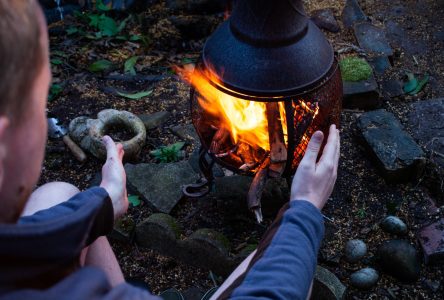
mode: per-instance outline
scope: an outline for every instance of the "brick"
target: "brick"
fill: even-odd
[[[436,222],[421,229],[418,236],[418,239],[422,247],[426,264],[436,264],[444,262],[444,218],[442,218]]]

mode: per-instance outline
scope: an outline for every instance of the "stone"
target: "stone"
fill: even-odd
[[[183,140],[185,140],[195,145],[200,145],[200,140],[198,135],[193,125],[192,124],[189,124],[185,125],[181,125],[171,128],[171,132]]]
[[[370,79],[356,82],[348,81],[343,81],[343,104],[344,108],[368,110],[374,109],[380,106],[381,104],[378,86],[373,74]]]
[[[160,212],[169,213],[175,206],[183,196],[181,188],[184,185],[196,182],[199,177],[193,170],[187,161],[180,161],[175,163],[144,164],[125,164],[125,169],[127,176],[127,183],[130,189],[137,192],[152,208]]]
[[[380,227],[386,232],[392,234],[403,235],[407,233],[407,226],[402,220],[395,216],[388,216],[380,223]]]
[[[312,12],[311,20],[320,28],[335,33],[340,31],[340,28],[336,20],[332,9],[328,8],[326,9],[322,9],[316,10]]]
[[[167,111],[161,111],[151,114],[140,115],[137,117],[139,117],[145,126],[146,130],[151,130],[156,128],[163,124],[171,117],[171,113]]]
[[[442,264],[444,261],[444,218],[441,218],[440,220],[422,228],[419,232],[418,239],[422,247],[424,255],[425,263],[433,265],[434,264]]]
[[[191,236],[184,240],[181,244],[180,252],[178,253],[179,257],[187,263],[191,265],[202,267],[214,271],[216,274],[225,276],[231,273],[236,266],[235,262],[228,259],[228,254],[230,250],[230,245],[228,239],[222,234],[214,230],[204,228],[196,231]]]
[[[214,194],[220,204],[221,209],[226,210],[227,214],[225,215],[235,215],[242,211],[248,214],[247,199],[247,195],[252,181],[252,177],[237,175],[215,178],[215,192]],[[274,217],[279,210],[289,199],[289,190],[285,179],[280,178],[278,179],[269,179],[267,182],[262,195],[262,199],[261,203],[262,207],[262,211],[265,216]]]
[[[361,260],[367,253],[367,246],[364,241],[357,239],[353,239],[355,240],[350,240],[346,243],[345,248],[345,256],[347,261],[351,263],[355,263]]]
[[[123,217],[115,221],[113,229],[111,233],[107,235],[107,237],[113,239],[124,242],[130,242],[135,228],[135,224],[132,218],[123,216],[125,217]]]
[[[391,66],[391,64],[387,56],[376,56],[374,57],[368,58],[368,62],[372,67],[375,73],[379,75],[380,75],[384,74],[386,70],[388,70]]]
[[[135,233],[135,238],[137,245],[158,251],[163,254],[171,256],[174,256],[178,246],[178,240],[182,232],[181,227],[173,217],[169,215],[161,213],[155,213],[136,226]]]
[[[392,98],[398,97],[404,95],[404,91],[402,89],[402,85],[400,81],[395,79],[391,79],[387,80],[383,80],[381,86],[382,90],[382,94],[387,97]]]
[[[425,160],[423,151],[403,128],[397,118],[392,114],[383,109],[377,110],[365,113],[360,116],[357,122],[357,126],[361,132],[366,147],[374,159],[379,170],[387,182],[405,182],[417,176],[423,168]]]
[[[347,0],[342,12],[342,19],[343,23],[346,28],[351,28],[356,22],[360,22],[367,21],[367,17],[362,10],[357,0]]]
[[[171,22],[179,31],[184,39],[191,40],[196,40],[204,38],[211,34],[217,25],[217,20],[215,17],[199,15],[189,15],[185,16],[173,16],[169,18]]]
[[[374,286],[377,282],[379,278],[379,274],[378,273],[375,269],[367,267],[359,270],[350,275],[350,284],[355,287],[361,289],[368,289]]]
[[[339,300],[344,299],[346,288],[341,282],[333,273],[326,269],[318,265],[316,268],[313,285],[311,297],[310,299],[317,300],[315,299],[332,300]]]
[[[354,26],[354,30],[355,36],[358,42],[359,46],[370,54],[389,56],[393,56],[393,51],[386,38],[384,30],[369,23],[366,22],[362,23],[356,23]]]
[[[125,141],[120,141],[125,152],[124,156],[124,160],[134,160],[138,155],[145,144],[146,138],[146,130],[144,124],[138,117],[131,113],[126,111],[120,111],[112,109],[106,109],[98,113],[97,119],[93,119],[82,116],[74,119],[70,122],[69,129],[69,135],[81,148],[90,153],[99,159],[104,160],[106,159],[106,150],[102,140],[103,136],[107,134],[109,128],[114,127],[122,128],[122,131],[127,130],[132,133],[132,137]]]
[[[387,273],[404,282],[414,282],[419,278],[421,266],[416,249],[411,244],[404,240],[389,240],[382,243],[378,249],[376,255],[378,261],[382,269]]]
[[[392,44],[396,47],[402,48],[407,54],[412,55],[422,54],[428,51],[427,43],[420,36],[416,36],[413,38],[407,27],[403,24],[398,23],[393,20],[388,20],[385,24],[386,35],[390,42]]]

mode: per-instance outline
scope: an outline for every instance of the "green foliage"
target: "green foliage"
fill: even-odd
[[[96,8],[98,11],[102,11],[104,12],[109,11],[111,10],[111,6],[108,6],[104,4],[102,0],[96,0]],[[111,1],[110,3],[112,3]]]
[[[169,146],[163,146],[157,149],[150,152],[151,155],[159,161],[165,163],[178,161],[180,157],[180,151],[186,143],[182,142],[176,142],[178,143],[167,145]]]
[[[355,81],[353,82],[359,81],[366,80],[370,78],[372,74],[372,69],[365,59],[363,59],[356,57],[346,57],[339,62],[342,78],[345,81]]]
[[[63,87],[59,84],[52,84],[49,91],[48,96],[48,102],[50,102],[57,98],[58,95],[63,91]]]
[[[124,65],[124,71],[125,73],[129,73],[134,76],[135,75],[136,75],[135,65],[136,65],[138,59],[137,55],[126,60],[125,64]]]
[[[72,35],[78,33],[79,33],[79,29],[76,27],[70,26],[72,27],[70,27],[67,29],[66,30],[67,35]]]
[[[150,95],[152,94],[152,90],[148,90],[150,91],[142,91],[137,93],[131,94],[121,92],[117,92],[118,94],[119,95],[126,98],[134,100],[138,100],[145,97]]]
[[[363,207],[359,209],[357,213],[358,217],[362,219],[366,217],[367,213],[366,212],[365,207]]]
[[[89,71],[94,72],[101,72],[106,71],[112,68],[113,67],[113,63],[111,61],[105,60],[98,60],[90,65],[88,68]]]
[[[139,196],[135,195],[129,195],[128,198],[129,203],[134,207],[136,207],[140,205],[141,204],[141,200],[140,200]]]
[[[404,93],[412,95],[415,95],[420,92],[427,83],[429,79],[429,75],[426,74],[422,80],[418,80],[413,73],[408,73],[407,76],[407,82],[404,84],[403,89]]]
[[[52,65],[59,65],[63,64],[63,61],[61,59],[55,58],[53,59],[51,59],[50,62]]]

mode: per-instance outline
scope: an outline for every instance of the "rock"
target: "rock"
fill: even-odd
[[[419,278],[420,272],[420,262],[415,248],[405,240],[389,240],[384,242],[383,242],[376,252],[377,259],[383,270],[387,273],[404,282],[414,282]]]
[[[140,115],[138,116],[141,120],[145,126],[146,130],[150,130],[154,129],[158,127],[164,123],[171,117],[171,113],[167,111],[160,111],[155,113],[146,115]]]
[[[187,141],[195,145],[200,145],[200,142],[199,137],[193,125],[191,124],[187,124],[189,125],[181,125],[171,128],[171,132],[182,139]]]
[[[346,288],[341,282],[333,273],[326,269],[320,266],[317,266],[313,284],[312,293],[310,299],[337,300],[343,299],[345,294]]]
[[[393,51],[386,38],[384,30],[369,23],[363,22],[365,23],[356,23],[354,26],[354,33],[360,47],[365,50],[370,54],[389,56],[393,56]]]
[[[407,226],[402,220],[395,216],[388,216],[380,223],[380,227],[385,231],[389,233],[400,235],[406,234],[407,232]]]
[[[115,221],[113,229],[111,233],[107,235],[107,237],[113,239],[118,240],[124,242],[130,242],[135,228],[135,225],[133,219],[129,217],[124,217]]]
[[[362,259],[367,253],[367,246],[363,241],[358,239],[353,239],[355,240],[350,240],[346,243],[345,248],[345,256],[348,262],[355,263]]]
[[[342,13],[342,19],[343,23],[346,28],[351,28],[357,22],[367,21],[367,17],[362,10],[357,0],[347,0]]]
[[[247,200],[247,194],[252,181],[251,177],[236,175],[232,176],[227,176],[215,179],[215,196],[220,203],[220,208],[227,211],[227,215],[235,215],[241,212],[248,213]],[[262,211],[265,216],[275,216],[284,203],[288,201],[289,197],[289,190],[285,179],[269,179],[264,189],[262,196]]]
[[[91,119],[83,116],[76,118],[70,122],[69,129],[69,135],[75,142],[79,144],[82,149],[89,152],[97,158],[102,160],[106,159],[106,150],[102,140],[103,136],[107,134],[109,129],[113,127],[123,128],[121,130],[127,130],[134,135],[128,140],[120,142],[123,146],[125,152],[124,156],[124,160],[133,160],[137,157],[145,143],[146,137],[146,130],[144,124],[138,117],[131,113],[126,111],[120,111],[112,109],[107,109],[99,112],[96,119]]]
[[[197,266],[212,270],[217,274],[226,276],[232,272],[235,267],[234,261],[228,259],[228,254],[230,249],[230,245],[228,239],[220,233],[211,229],[199,229],[181,243],[181,250],[178,254],[185,262],[191,265]]]
[[[382,94],[390,98],[398,97],[404,95],[404,91],[402,89],[402,85],[400,81],[395,79],[389,79],[391,80],[386,80],[382,81],[381,88],[382,86]]]
[[[376,56],[368,59],[369,64],[373,67],[373,69],[376,73],[377,74],[381,75],[385,73],[385,71],[391,67],[391,64],[387,56]]]
[[[426,279],[425,281],[424,279],[424,284],[431,290],[436,293],[439,289],[440,287],[440,283],[439,281],[435,281]]]
[[[205,13],[209,14],[223,12],[227,9],[227,1],[225,0],[188,0],[187,3],[188,1],[187,9],[189,13],[203,14]]]
[[[335,33],[340,31],[340,28],[336,20],[332,9],[320,9],[312,12],[311,20],[320,28]]]
[[[422,247],[426,264],[430,264],[432,265],[436,264],[440,264],[444,262],[444,218],[441,218],[440,220],[425,227],[420,230],[418,235],[418,239]]]
[[[179,31],[184,39],[190,40],[194,40],[201,39],[210,35],[217,25],[217,18],[209,16],[191,15],[186,16],[173,16],[169,18],[171,22]]]
[[[408,133],[404,131],[402,126],[395,116],[383,109],[363,113],[358,120],[357,125],[364,139],[364,143],[368,150],[375,160],[377,166],[386,180],[390,182],[401,182],[409,180],[419,174],[424,165],[425,160],[423,152]]]
[[[421,36],[417,36],[413,38],[410,32],[411,28],[407,28],[403,23],[400,24],[393,20],[388,20],[385,24],[385,29],[387,33],[387,37],[391,44],[404,50],[406,54],[411,55],[415,55],[422,54],[431,50],[427,48],[427,43]]]
[[[175,219],[169,215],[161,213],[155,213],[136,226],[135,235],[136,243],[141,246],[158,251],[165,255],[174,256],[178,248],[178,240],[182,232],[182,230]]]
[[[125,169],[127,176],[127,181],[129,188],[137,192],[150,206],[158,211],[165,213],[169,213],[183,196],[181,186],[187,184],[194,183],[199,177],[193,170],[187,161],[181,161],[174,163],[144,164],[126,164]]]
[[[346,81],[343,82],[343,106],[346,108],[354,109],[354,108],[366,110],[374,109],[380,106],[381,103],[379,95],[378,85],[372,73],[371,79],[356,82]]]
[[[350,277],[350,284],[355,287],[357,288],[364,289],[368,289],[374,286],[377,282],[379,278],[379,274],[378,273],[375,269],[371,268],[367,267],[369,268],[364,268],[353,273]]]

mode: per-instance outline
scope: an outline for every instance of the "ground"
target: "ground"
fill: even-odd
[[[138,114],[146,114],[167,109],[173,115],[162,127],[147,132],[147,142],[137,162],[154,162],[148,151],[180,140],[169,131],[172,126],[191,123],[189,104],[189,87],[174,74],[172,67],[197,61],[207,34],[191,38],[187,32],[180,32],[169,20],[173,12],[167,8],[162,0],[146,10],[131,14],[123,31],[113,37],[96,38],[80,31],[96,32],[100,30],[87,26],[88,16],[68,17],[65,21],[51,25],[50,34],[52,66],[55,86],[52,99],[48,105],[48,115],[57,117],[65,126],[74,118],[82,115],[94,117],[101,110],[107,108],[126,110]],[[361,112],[354,110],[344,110],[341,120],[341,157],[337,185],[323,213],[333,220],[326,222],[326,238],[320,252],[319,263],[336,274],[343,283],[347,284],[350,274],[362,265],[348,265],[342,257],[344,244],[348,239],[357,238],[365,240],[369,247],[369,263],[378,245],[389,237],[375,226],[387,213],[393,213],[405,220],[409,228],[408,240],[420,249],[415,233],[423,223],[443,216],[443,212],[430,210],[430,199],[437,199],[436,195],[431,196],[421,180],[405,184],[387,184],[380,176],[357,139],[356,119]],[[414,1],[363,0],[358,2],[374,24],[393,31],[396,38],[392,44],[395,51],[393,66],[386,78],[402,80],[407,72],[430,75],[430,82],[419,95],[384,99],[382,107],[394,113],[401,121],[405,121],[409,103],[444,96],[444,37],[442,23],[443,1],[424,0]],[[146,249],[139,249],[135,245],[113,241],[113,246],[126,277],[144,280],[156,294],[170,286],[182,290],[195,286],[203,290],[213,286],[213,280],[221,281],[207,270],[196,268]],[[257,225],[248,214],[231,224],[225,223],[214,199],[201,200],[183,199],[172,213],[184,226],[186,235],[199,227],[208,227],[220,230],[230,238],[234,252],[239,251],[247,244],[257,242],[271,220],[267,218],[264,225]],[[375,287],[366,292],[349,288],[347,297],[351,299],[440,299],[444,298],[443,271],[439,266],[423,266],[420,280],[412,284],[403,284],[385,274]],[[52,181],[68,181],[85,190],[100,170],[101,162],[90,156],[83,165],[76,161],[60,140],[49,140],[40,184]],[[347,44],[356,44],[352,32],[342,27],[341,33],[326,33],[336,51],[341,50]],[[122,73],[125,60],[138,55],[135,68],[140,80],[112,80],[110,75]],[[309,15],[314,9],[334,7],[338,19],[345,1],[304,1]],[[129,208],[129,218],[138,221],[147,217],[153,212],[143,205]],[[111,69],[103,72],[89,72],[88,67],[100,58],[113,62]],[[116,91],[130,93],[151,90],[152,94],[141,99],[133,100],[119,96]],[[208,31],[224,19],[222,13],[207,21]],[[128,17],[128,13],[112,13],[107,13],[119,22]],[[193,149],[189,145],[186,149],[188,157]],[[133,35],[139,36],[132,41],[127,38]],[[438,288],[431,287],[432,283],[438,282]],[[402,32],[394,24],[401,24]],[[119,40],[117,35],[127,35]]]

